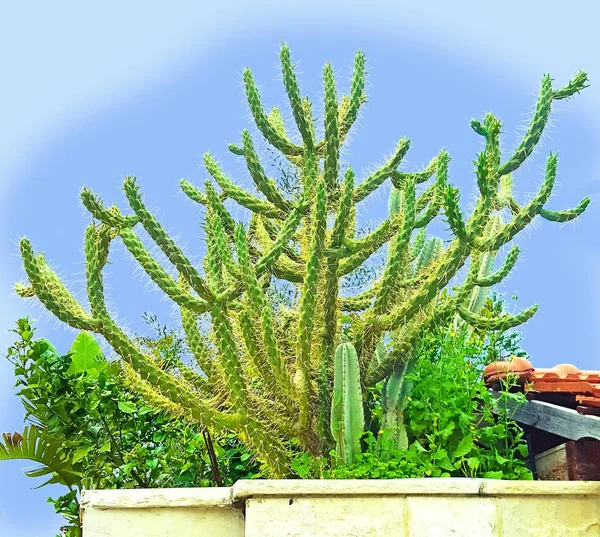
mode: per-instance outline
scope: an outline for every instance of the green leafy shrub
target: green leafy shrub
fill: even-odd
[[[503,409],[502,401],[507,398],[523,401],[523,394],[510,392],[508,384],[497,401],[485,386],[481,378],[481,371],[488,361],[489,341],[484,342],[463,332],[458,334],[445,330],[425,336],[419,347],[414,369],[406,378],[413,386],[404,410],[406,416],[408,448],[398,450],[392,431],[379,429],[384,414],[378,391],[373,391],[370,416],[374,417],[370,429],[362,438],[363,451],[352,465],[336,464],[336,455],[332,452],[332,458],[315,458],[306,453],[297,456],[291,466],[299,476],[342,479],[380,479],[434,477],[479,477],[501,479],[532,479],[526,464],[527,447],[522,430]],[[523,352],[514,343],[518,335],[503,339],[512,351]],[[493,408],[499,413],[496,417],[492,412]]]
[[[32,477],[48,476],[48,483],[59,483],[68,487],[68,493],[51,501],[58,512],[70,522],[65,534],[71,537],[78,535],[78,494],[84,489],[179,487],[215,486],[215,480],[203,434],[196,425],[149,407],[141,395],[128,389],[119,362],[110,362],[105,359],[98,344],[89,333],[80,332],[68,354],[62,356],[47,339],[34,339],[34,330],[27,319],[20,319],[16,331],[20,339],[8,349],[7,357],[13,363],[19,395],[25,408],[28,425],[22,433],[5,434],[0,447],[0,459],[28,459],[39,463],[40,467],[26,473]],[[219,466],[219,473],[223,483],[230,484],[238,479],[252,477],[259,471],[250,454],[230,437],[221,435],[212,444]],[[182,348],[175,334],[163,330],[155,338],[140,338],[148,350],[162,356],[174,369],[179,364]]]

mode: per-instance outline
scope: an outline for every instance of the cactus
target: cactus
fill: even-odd
[[[420,337],[433,326],[450,325],[456,316],[475,327],[507,328],[527,321],[536,312],[536,305],[517,314],[488,318],[478,313],[486,289],[504,279],[516,263],[518,249],[511,250],[500,268],[493,271],[496,254],[537,217],[561,223],[578,217],[591,201],[587,197],[573,209],[558,212],[546,208],[557,174],[557,155],[550,153],[540,191],[524,206],[515,199],[511,173],[520,167],[538,143],[555,100],[568,98],[587,86],[587,74],[580,72],[563,88],[553,89],[551,78],[545,75],[532,123],[514,153],[503,161],[499,140],[502,124],[491,114],[470,124],[486,145],[474,161],[479,196],[470,215],[462,214],[458,190],[449,183],[450,156],[442,149],[422,171],[408,172],[399,169],[409,149],[409,139],[401,138],[389,159],[361,181],[341,158],[341,150],[365,102],[365,55],[357,53],[349,93],[340,97],[331,65],[324,66],[324,139],[317,139],[312,103],[302,95],[287,45],[281,47],[282,78],[299,135],[291,135],[277,107],[267,114],[251,70],[242,72],[250,112],[261,137],[287,160],[298,182],[292,190],[282,190],[261,165],[252,135],[243,130],[241,144],[229,144],[229,151],[245,161],[255,189],[245,190],[229,177],[210,153],[203,157],[210,179],[202,190],[182,179],[181,190],[203,208],[207,253],[202,266],[197,268],[147,208],[135,177],[126,177],[123,189],[132,212],[126,214],[114,205],[109,207],[87,188],[80,195],[93,218],[84,238],[89,309],[81,305],[25,237],[19,245],[29,283],[19,283],[15,290],[25,298],[37,297],[55,317],[75,328],[101,334],[128,366],[131,383],[156,390],[157,398],[206,426],[233,431],[250,446],[274,476],[288,475],[290,454],[298,448],[317,455],[326,453],[335,445],[347,462],[354,460],[362,420],[359,394],[385,380],[386,423],[402,426],[402,402],[408,387],[403,380]],[[120,240],[149,277],[179,308],[188,345],[199,371],[167,371],[138,348],[133,340],[117,325],[107,307],[102,272],[116,240]],[[356,206],[387,182],[393,184],[388,217],[367,236],[356,236]],[[389,254],[381,275],[358,294],[348,295],[340,281],[359,269],[384,246]],[[296,289],[294,303],[286,309],[273,303],[268,290],[283,279]],[[443,216],[450,230],[444,239],[425,236],[430,221]],[[163,253],[171,266],[163,268],[140,238],[139,227]],[[248,223],[235,222],[225,203],[227,199],[249,210]],[[463,267],[469,267],[461,284],[448,285]],[[376,350],[386,340],[386,353]]]
[[[364,420],[363,401],[361,392],[359,362],[355,347],[349,342],[343,342],[336,348],[334,362],[334,384],[331,406],[331,431],[336,444],[337,455],[343,464],[352,464],[356,459],[357,455],[361,453],[360,439],[364,431]]]

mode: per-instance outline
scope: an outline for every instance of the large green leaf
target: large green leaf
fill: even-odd
[[[470,434],[462,438],[462,439],[458,445],[456,450],[453,455],[456,459],[457,458],[463,457],[470,453],[474,446],[473,442],[473,438]]]
[[[2,433],[3,442],[0,442],[0,460],[30,460],[41,464],[41,466],[25,472],[28,477],[38,477],[50,475],[50,479],[40,486],[56,482],[71,487],[80,483],[81,474],[74,469],[70,460],[64,460],[59,454],[60,443],[53,439],[47,438],[38,427],[32,425],[24,428],[22,434],[16,433],[12,434]]]
[[[106,362],[102,358],[101,348],[95,338],[87,332],[80,332],[76,338],[70,350],[71,358],[71,365],[66,373],[71,374],[77,374],[85,372],[90,372],[97,371],[106,366]]]

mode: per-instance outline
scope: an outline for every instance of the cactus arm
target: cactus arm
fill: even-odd
[[[183,253],[169,236],[151,213],[147,209],[143,203],[140,196],[138,187],[135,183],[135,178],[127,177],[124,184],[124,189],[130,205],[139,219],[141,224],[148,233],[152,239],[161,249],[169,260],[186,279],[195,291],[206,301],[211,302],[213,297],[206,283]]]
[[[513,197],[509,197],[506,201],[506,204],[510,211],[513,216],[516,216],[521,211],[521,207]]]
[[[480,287],[490,287],[499,283],[507,276],[515,265],[519,255],[519,249],[515,244],[511,249],[507,255],[503,264],[497,271],[487,276],[476,278],[475,284]]]
[[[247,389],[241,375],[241,366],[233,335],[233,331],[228,319],[221,308],[220,304],[216,303],[212,309],[213,328],[221,361],[223,372],[220,376],[225,378],[229,393],[229,399],[235,409],[239,409],[240,414],[235,416],[243,415],[244,419],[227,425],[228,429],[238,431],[245,442],[249,444],[269,467],[269,472],[275,477],[285,477],[289,472],[289,459],[283,448],[277,440],[278,436],[269,434],[256,419],[253,409],[247,406]],[[212,265],[219,260],[215,258],[211,260]],[[210,270],[215,271],[214,267]]]
[[[194,419],[192,412],[187,408],[179,404],[174,402],[157,390],[155,386],[144,380],[138,374],[127,362],[123,362],[123,374],[125,382],[132,392],[140,394],[148,405],[155,409],[163,411],[168,415],[177,418],[184,417],[188,419]]]
[[[423,228],[421,228],[416,235],[411,246],[410,255],[412,261],[417,258],[422,250],[425,244],[426,240],[426,230]]]
[[[390,177],[393,171],[398,167],[408,150],[410,145],[409,139],[401,138],[394,152],[387,162],[361,182],[355,189],[354,196],[354,202],[358,203],[364,199],[381,185],[386,179]]]
[[[186,338],[187,343],[197,364],[210,380],[214,382],[218,377],[215,362],[211,356],[209,350],[203,340],[197,324],[197,318],[194,313],[182,307],[181,310],[182,324]]]
[[[276,380],[284,396],[288,397],[291,402],[296,398],[296,392],[293,383],[292,378],[282,357],[278,341],[276,337],[273,322],[273,312],[272,307],[265,297],[263,304],[261,313],[262,331],[267,358]]]
[[[429,205],[437,191],[437,185],[434,183],[429,186],[417,199],[416,204],[416,213],[418,214]],[[414,178],[410,179],[414,182]],[[404,180],[403,183],[404,184],[406,180]]]
[[[268,118],[270,123],[279,135],[284,138],[287,138],[287,135],[284,121],[279,108],[276,106],[271,109]]]
[[[243,376],[239,357],[230,322],[223,309],[219,304],[215,304],[211,309],[211,316],[213,323],[214,334],[221,360],[221,365],[223,370],[229,393],[229,398],[236,412],[245,412],[246,408],[247,392]]]
[[[308,432],[310,417],[310,404],[312,392],[311,379],[311,353],[312,333],[315,321],[315,312],[320,269],[323,255],[326,226],[327,207],[326,188],[323,179],[319,177],[316,183],[316,199],[313,207],[314,211],[312,219],[311,241],[309,253],[300,301],[297,343],[298,388],[300,401],[300,429]]]
[[[527,131],[519,145],[513,154],[499,169],[499,174],[504,175],[513,171],[519,167],[531,153],[538,142],[543,132],[549,116],[553,100],[558,100],[567,98],[587,87],[587,74],[580,71],[569,82],[566,86],[556,91],[552,91],[552,81],[549,75],[545,75],[542,80],[540,93],[532,120]]]
[[[110,238],[106,232],[99,232],[94,224],[89,224],[86,230],[85,240],[86,276],[88,297],[93,318],[99,319],[106,318],[108,314],[106,308],[103,284],[101,273],[107,259],[110,241]]]
[[[365,68],[365,54],[359,50],[354,57],[354,62],[353,73],[351,83],[350,96],[343,96],[339,107],[338,120],[340,144],[345,140],[352,126],[357,118],[361,106],[366,102],[365,87],[365,81],[366,77]],[[317,154],[320,156],[325,146],[326,138],[317,145]]]
[[[20,248],[25,270],[35,295],[50,312],[54,314],[57,318],[70,326],[79,330],[95,331],[98,322],[88,315],[47,264],[42,255],[36,256],[28,239],[24,238],[20,242]]]
[[[459,203],[460,197],[458,189],[451,186],[452,185],[447,185],[444,204],[448,223],[454,235],[460,240],[466,240],[467,236],[466,227],[460,210]]]
[[[210,383],[208,379],[200,374],[192,368],[180,362],[177,366],[177,370],[181,378],[191,387],[191,391],[196,392],[203,398],[210,398],[214,396],[213,389],[216,387]]]
[[[397,233],[402,224],[402,218],[397,214],[393,214],[387,218],[373,231],[361,239],[353,239],[345,238],[343,242],[345,256],[349,258],[342,265],[342,275],[352,271],[385,244]],[[350,258],[356,257],[355,260]]]
[[[93,194],[91,190],[87,188],[83,188],[80,195],[83,205],[85,206],[95,219],[111,227],[118,228],[129,227],[133,227],[139,220],[137,216],[123,216],[115,206],[110,209],[105,208],[101,199],[97,196]]]
[[[542,80],[540,93],[536,104],[536,108],[533,117],[527,130],[523,138],[514,152],[505,163],[501,165],[498,171],[500,175],[504,175],[513,172],[525,161],[539,141],[546,125],[551,110],[551,106],[554,95],[552,88],[552,81],[549,75],[545,75]]]
[[[26,284],[22,282],[17,282],[14,287],[16,294],[22,298],[33,298],[36,296],[34,288],[30,285],[26,285]]]
[[[537,312],[538,306],[534,305],[515,315],[503,315],[497,318],[488,318],[472,313],[466,306],[460,306],[458,309],[460,316],[473,327],[481,329],[504,331],[515,327],[526,322]]]
[[[206,312],[208,308],[207,302],[182,292],[164,269],[149,254],[143,244],[131,229],[138,219],[137,217],[122,217],[115,212],[107,211],[99,200],[87,189],[83,189],[82,196],[85,205],[95,217],[110,226],[117,226],[119,234],[128,250],[139,263],[152,280],[174,301],[189,308],[198,313]],[[91,263],[95,263],[96,254],[95,250],[97,241],[98,245],[107,239],[107,233],[93,232],[89,227],[86,237],[86,259],[88,263],[87,271],[90,272]],[[104,315],[102,302],[93,298],[96,294],[92,288],[88,293],[94,316],[98,317]],[[101,272],[101,268],[92,268],[96,272]],[[94,281],[88,273],[88,282]],[[90,236],[91,232],[95,236]],[[109,245],[105,244],[105,248]]]
[[[301,283],[304,279],[302,271],[298,270],[296,266],[285,262],[285,258],[274,261],[272,269],[274,275],[278,278],[293,283]]]
[[[358,357],[353,345],[347,342],[339,345],[335,351],[334,384],[331,408],[331,432],[336,442],[336,451],[343,465],[351,465],[361,452],[360,439],[364,431],[364,419]]]
[[[240,267],[234,260],[231,250],[231,246],[223,228],[221,221],[217,213],[211,209],[207,215],[206,222],[207,231],[211,234],[216,249],[220,258],[228,272],[235,278],[239,278],[240,272]]]
[[[491,276],[495,277],[500,276],[505,277],[508,272],[504,273],[506,269],[510,270],[516,261],[510,254],[508,257],[508,263],[504,263],[498,273],[492,274],[497,252],[496,250],[493,251],[475,252],[472,257],[470,270],[465,281],[457,295],[460,295],[461,291],[466,293],[467,288],[472,289],[468,307],[471,312],[477,314],[482,310],[489,294],[488,286],[478,286],[477,281],[485,281]],[[484,230],[484,237],[489,237],[498,233],[503,228],[503,220],[500,214],[493,214],[490,218]],[[455,325],[459,324],[458,319],[455,319]],[[461,302],[461,298],[457,297],[457,301]]]
[[[150,357],[144,355],[112,320],[108,320],[102,327],[101,333],[121,358],[132,367],[139,374],[140,378],[154,386],[166,397],[175,403],[188,409],[194,418],[204,425],[221,429],[238,430],[245,420],[242,414],[226,414],[215,409],[208,403],[191,392],[188,387],[155,365]]]
[[[576,93],[578,93],[585,88],[589,87],[587,73],[579,70],[569,82],[568,84],[559,90],[554,91],[553,95],[553,99],[556,100],[566,99],[572,97]]]
[[[204,196],[204,200],[202,203],[205,207],[213,210],[218,217],[224,229],[230,238],[233,238],[235,226],[235,221],[223,203],[227,197],[224,193],[218,194],[212,184],[209,180],[205,181],[205,187],[206,195],[202,195],[196,188],[191,185],[184,187],[185,180],[181,180],[180,184],[184,190],[188,188],[192,189],[200,195]]]
[[[426,240],[422,248],[415,259],[414,268],[415,272],[418,273],[423,269],[431,265],[434,261],[438,259],[444,248],[442,239],[438,237],[433,237]]]
[[[437,215],[443,204],[445,191],[447,187],[448,169],[450,158],[447,152],[443,149],[435,160],[436,181],[421,195],[417,201],[416,213],[418,214],[423,208],[425,209],[415,220],[413,228],[418,229],[426,227]],[[403,182],[412,181],[416,184],[417,178],[415,173],[412,178],[406,177]]]
[[[362,297],[358,298],[354,297],[346,297],[338,299],[338,306],[342,311],[351,312],[356,312],[363,311],[371,307],[373,300],[373,296],[369,297]]]
[[[484,137],[487,137],[488,133],[483,125],[479,120],[475,118],[471,120],[470,124],[472,129],[478,134]]]
[[[89,318],[76,302],[72,296],[67,297],[63,296],[66,289],[57,294],[58,286],[58,278],[50,276],[50,270],[42,259],[34,257],[31,247],[27,240],[23,239],[21,243],[22,254],[28,275],[36,292],[46,307],[62,321],[77,329],[92,331],[101,334],[119,355],[128,363],[135,368],[144,380],[149,380],[177,404],[182,404],[188,408],[194,417],[203,423],[212,423],[234,429],[237,427],[240,417],[222,414],[209,407],[189,392],[187,388],[179,383],[169,375],[153,364],[152,359],[142,354],[135,345],[114,323],[108,314],[100,321]],[[51,288],[54,295],[51,300],[47,300],[46,292],[44,281]],[[74,316],[70,310],[76,306],[81,311],[78,316]],[[101,277],[99,273],[93,277]]]
[[[348,274],[360,266],[395,235],[401,227],[403,223],[402,216],[398,213],[393,213],[385,220],[372,232],[361,239],[356,240],[345,238],[343,241],[345,248],[344,258],[339,265],[338,274],[341,276]],[[395,197],[394,190],[391,194]],[[352,214],[352,209],[349,213]]]
[[[272,125],[264,111],[261,101],[259,92],[250,69],[246,68],[243,73],[243,77],[247,101],[257,127],[267,141],[287,157],[297,157],[303,155],[303,148],[292,143],[287,139],[281,136],[277,129]]]
[[[258,224],[262,226],[269,236],[270,242],[270,246],[278,240],[281,229],[277,227],[273,221],[267,218],[259,217],[258,220]],[[302,264],[303,260],[296,250],[288,244],[285,244],[282,249],[282,255],[285,255],[293,263],[298,264]]]
[[[266,464],[268,472],[275,478],[285,478],[290,476],[290,458],[275,436],[268,431],[264,430],[258,421],[252,420],[247,423],[243,428],[243,432],[242,439],[249,443],[259,456]]]
[[[387,309],[399,278],[403,276],[402,270],[406,263],[410,238],[413,227],[415,215],[415,186],[414,182],[410,181],[406,183],[404,193],[404,205],[402,213],[402,225],[398,234],[393,240],[390,246],[390,251],[381,281],[379,290],[375,298],[375,302],[373,308],[373,314],[378,315],[388,310]]]
[[[285,245],[291,240],[306,209],[309,203],[302,198],[295,208],[290,214],[281,227],[277,240],[273,242],[270,248],[256,261],[255,271],[258,279],[267,269],[272,269],[275,275],[279,278],[298,283],[303,281],[302,274],[295,265],[289,265],[278,263],[282,251]],[[226,302],[232,299],[240,293],[243,287],[241,282],[239,282],[217,296],[217,300]]]
[[[209,173],[228,196],[233,199],[242,206],[254,212],[264,215],[268,217],[281,219],[284,218],[284,213],[276,206],[270,202],[259,199],[233,183],[222,171],[215,160],[209,153],[205,153],[204,158],[205,167]]]
[[[254,147],[250,133],[246,130],[242,131],[243,153],[249,173],[259,191],[263,193],[269,202],[284,213],[288,213],[291,209],[291,204],[279,191],[273,181],[267,178]]]
[[[262,378],[269,389],[275,386],[276,381],[272,371],[269,367],[269,361],[265,357],[258,340],[255,327],[253,322],[256,322],[255,313],[250,306],[238,313],[237,318],[242,334],[247,353],[261,378]]]
[[[207,206],[208,204],[208,200],[207,196],[189,182],[182,178],[180,181],[180,187],[186,196],[193,201],[202,205]],[[222,202],[228,198],[226,193],[223,192],[218,195]]]
[[[339,261],[336,256],[327,256],[326,261],[323,306],[323,312],[324,320],[322,329],[318,376],[319,399],[320,403],[318,420],[319,424],[319,435],[322,443],[326,443],[329,438],[330,426],[329,422],[330,416],[329,410],[331,405],[330,388],[330,370],[334,360],[335,344],[338,333],[338,305],[339,283],[338,269]],[[329,244],[332,249],[338,248],[343,242],[353,201],[354,183],[354,174],[352,168],[348,168],[345,174],[343,189]],[[327,182],[327,173],[324,178]],[[329,150],[327,145],[326,154]],[[334,76],[330,72],[330,77]]]
[[[366,380],[366,385],[373,386],[384,379],[392,373],[397,364],[402,364],[411,353],[423,334],[436,328],[437,327],[444,326],[450,321],[456,310],[455,301],[452,299],[446,299],[441,301],[435,308],[430,308],[427,310],[421,310],[422,314],[415,318],[408,321],[402,338],[392,340],[392,348],[379,363],[371,363]]]
[[[450,280],[464,264],[470,253],[470,246],[454,241],[446,251],[429,277],[425,279],[421,287],[413,292],[409,297],[390,312],[373,318],[372,325],[378,331],[390,330],[398,326],[401,322],[410,320],[419,309],[421,309],[433,299],[438,291],[446,286]]]
[[[397,291],[402,278],[406,278],[412,274],[410,267],[410,240],[412,231],[414,227],[415,211],[415,182],[409,179],[404,185],[404,189],[397,194],[400,202],[396,208],[396,203],[391,203],[390,210],[395,210],[402,220],[402,224],[398,233],[391,241],[387,260],[382,277],[378,283],[372,310],[367,315],[367,319],[371,319],[389,311],[390,302],[392,297],[397,296]],[[376,351],[377,344],[380,339],[380,332],[373,329],[373,324],[367,320],[364,326],[361,340],[357,344],[361,357],[361,365],[366,369]]]
[[[403,189],[404,181],[408,179],[413,180],[417,184],[425,182],[431,178],[437,169],[439,155],[436,155],[423,170],[416,172],[405,172],[396,170],[392,172],[391,177],[392,183],[394,187],[401,190]]]
[[[188,181],[182,178],[180,181],[180,187],[186,196],[193,201],[200,204],[207,206],[208,202],[206,195],[202,193],[199,189],[194,186]]]
[[[356,295],[350,297],[340,298],[340,300],[343,304],[347,300],[350,304],[354,301],[360,302],[364,300],[372,300],[375,296],[379,289],[380,285],[380,281],[376,281],[368,288],[362,292]]]
[[[473,256],[472,261],[473,266],[479,266],[478,274],[483,281],[489,276],[493,269],[494,263],[497,253],[498,252],[485,252],[478,256]],[[489,294],[489,290],[488,286],[477,286],[474,281],[472,293],[468,308],[473,313],[478,314],[484,307]]]
[[[441,204],[434,199],[426,206],[424,211],[417,217],[415,219],[413,225],[414,229],[425,229],[434,218],[438,215],[441,205]]]
[[[503,245],[509,242],[513,237],[527,226],[540,211],[548,200],[550,196],[555,183],[557,167],[557,155],[550,153],[547,161],[544,181],[539,190],[530,203],[523,207],[519,213],[494,236],[480,242],[480,249],[485,250],[497,250]]]
[[[297,229],[302,217],[309,205],[308,201],[303,199],[298,202],[296,207],[290,214],[281,227],[279,234],[269,250],[263,254],[256,264],[256,272],[258,277],[274,263],[279,257],[284,247],[292,238]],[[289,281],[298,281],[295,279]]]
[[[591,200],[589,197],[585,197],[575,208],[559,211],[550,211],[543,208],[539,210],[539,215],[543,218],[549,221],[562,223],[570,221],[580,216],[588,206]]]
[[[514,182],[511,174],[501,176],[500,181],[500,187],[498,192],[495,198],[495,203],[494,209],[501,211],[504,207],[508,207],[512,212],[511,206],[514,201],[513,194],[513,188]]]
[[[244,149],[241,147],[233,143],[229,143],[228,146],[228,150],[232,153],[238,156],[244,156]]]
[[[282,359],[274,331],[272,316],[272,308],[259,282],[250,260],[247,241],[243,226],[239,224],[236,228],[236,245],[242,278],[251,307],[253,319],[261,319],[261,331],[265,353],[272,372],[282,392],[292,400],[295,395],[292,379]]]
[[[343,191],[331,236],[331,240],[329,246],[332,248],[337,248],[345,242],[349,221],[351,215],[353,199],[352,198],[354,190],[354,171],[349,167],[346,172],[344,178],[344,184]]]
[[[341,139],[345,139],[350,129],[358,116],[361,105],[366,101],[365,92],[365,55],[360,51],[355,54],[353,74],[351,84],[350,96],[347,107],[345,109],[340,125],[340,129]]]
[[[297,79],[292,64],[289,47],[285,44],[281,46],[280,57],[284,85],[291,106],[292,112],[294,118],[306,149],[314,153],[315,142],[313,132],[310,124],[312,117],[307,114],[305,109],[302,105],[302,100]]]
[[[405,184],[399,189],[393,186],[392,187],[388,200],[388,215],[395,215],[399,213],[403,210],[404,199],[404,195],[403,193],[405,189]]]
[[[324,100],[325,110],[325,143],[324,174],[326,186],[329,192],[333,191],[337,184],[339,171],[339,150],[340,144],[338,118],[338,106],[335,82],[332,66],[328,62],[324,68],[323,72],[325,96]]]
[[[486,161],[486,156],[485,151],[478,155],[477,161],[475,161],[477,178],[477,183],[481,194],[478,199],[466,226],[467,230],[467,238],[466,242],[472,243],[482,232],[488,220],[493,207],[493,198],[494,194],[493,189],[489,187],[490,182],[488,179],[488,171]]]
[[[128,250],[144,270],[149,277],[153,280],[163,292],[176,303],[197,313],[203,313],[208,311],[209,307],[209,303],[190,294],[183,291],[180,287],[162,267],[148,252],[142,242],[130,228],[124,228],[120,230],[119,235]]]

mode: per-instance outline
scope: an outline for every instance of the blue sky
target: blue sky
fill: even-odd
[[[305,94],[320,100],[322,64],[332,61],[341,89],[346,89],[354,51],[365,50],[369,68],[369,98],[346,157],[360,174],[383,160],[403,135],[413,142],[403,168],[414,171],[445,146],[452,156],[451,178],[468,200],[473,186],[472,161],[481,144],[469,126],[470,119],[491,110],[504,121],[505,148],[514,148],[534,104],[542,74],[549,72],[561,87],[579,68],[589,71],[592,86],[572,101],[555,106],[553,126],[528,168],[515,176],[516,189],[526,197],[540,184],[548,150],[560,151],[558,183],[550,208],[568,208],[589,194],[594,202],[577,223],[562,226],[543,222],[518,242],[525,251],[502,292],[518,292],[521,308],[538,302],[540,311],[524,330],[526,347],[541,367],[568,361],[587,368],[600,368],[600,251],[598,197],[600,190],[600,81],[600,40],[593,25],[600,13],[596,1],[571,1],[567,12],[562,2],[501,2],[489,7],[483,2],[464,2],[449,7],[446,2],[368,2],[368,13],[364,3],[305,1],[301,3],[221,3],[214,7],[171,1],[168,8],[154,9],[147,3],[104,2],[101,10],[66,1],[38,7],[33,15],[21,7],[0,7],[0,42],[5,82],[0,89],[2,107],[0,177],[0,285],[4,299],[0,314],[0,345],[4,351],[12,340],[8,331],[21,314],[37,318],[38,335],[53,339],[65,351],[74,335],[10,292],[12,284],[22,276],[15,242],[26,234],[79,291],[82,283],[82,238],[88,218],[77,197],[82,185],[90,186],[107,200],[125,206],[120,187],[124,174],[136,174],[148,201],[193,256],[202,251],[198,209],[177,192],[181,176],[201,184],[207,174],[199,167],[204,151],[210,151],[232,175],[245,181],[241,165],[225,149],[249,123],[241,85],[242,68],[251,66],[268,105],[285,104],[277,63],[280,40],[289,42]],[[0,528],[0,535],[15,531],[27,537],[52,535],[59,521],[44,500],[51,490],[31,491],[32,482],[21,475],[22,463],[0,465]],[[107,278],[114,309],[132,329],[143,329],[140,314],[151,309],[169,323],[169,307],[157,294],[149,292],[123,252],[116,252]],[[22,410],[13,394],[12,370],[3,358],[0,362],[0,431],[22,428]],[[378,196],[364,210],[375,219],[385,212],[384,196]]]

